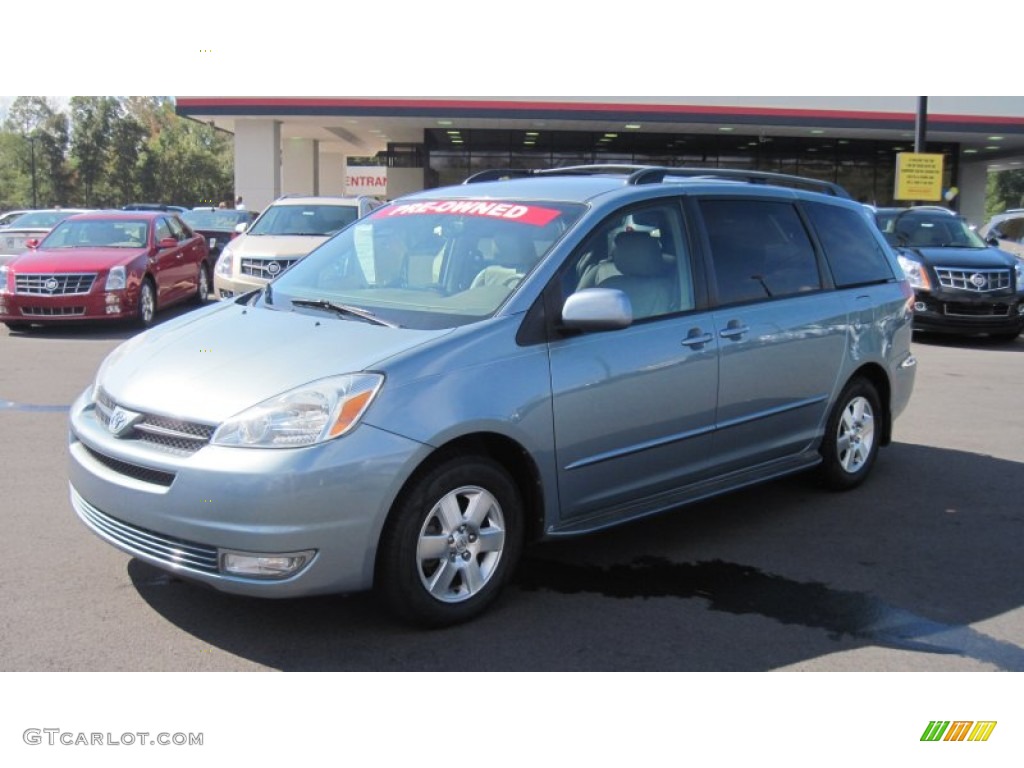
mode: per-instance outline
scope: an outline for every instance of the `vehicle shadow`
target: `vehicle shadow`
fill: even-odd
[[[234,597],[179,581],[140,561],[131,560],[127,571],[139,595],[164,618],[210,645],[273,669],[313,671],[366,670],[583,670],[754,671],[776,669],[840,651],[877,646],[924,652],[937,659],[953,654],[1000,669],[1024,671],[1024,649],[965,626],[1024,605],[1024,580],[1020,579],[1024,515],[1020,503],[1019,464],[987,456],[898,443],[884,452],[869,482],[853,492],[834,494],[820,488],[807,476],[789,478],[592,535],[529,547],[512,584],[493,608],[471,624],[426,632],[397,623],[368,595],[272,601]]]

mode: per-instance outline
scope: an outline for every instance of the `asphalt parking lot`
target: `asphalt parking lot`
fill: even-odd
[[[367,594],[273,602],[230,597],[176,580],[98,541],[76,518],[69,503],[65,468],[67,407],[91,379],[104,355],[134,332],[126,327],[92,327],[12,333],[0,327],[0,493],[8,563],[0,574],[0,666],[3,671],[400,670],[664,670],[683,671],[780,670],[1024,670],[1024,580],[1019,578],[1024,542],[1024,409],[1021,405],[1024,337],[1009,345],[977,340],[914,339],[914,351],[920,361],[915,395],[868,482],[852,493],[828,494],[803,477],[793,477],[600,534],[529,548],[513,585],[494,609],[470,625],[425,633],[395,624]],[[159,322],[188,310],[158,315]]]

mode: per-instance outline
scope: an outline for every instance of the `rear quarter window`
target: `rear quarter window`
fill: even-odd
[[[816,231],[825,253],[835,284],[839,288],[889,281],[895,278],[888,259],[869,222],[857,212],[835,205],[811,202],[804,204],[804,208]]]

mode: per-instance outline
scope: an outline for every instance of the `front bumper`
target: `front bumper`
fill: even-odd
[[[107,291],[95,289],[85,294],[57,295],[0,293],[0,321],[38,323],[68,322],[123,319],[134,317],[137,309],[137,296],[126,291]]]
[[[71,503],[80,519],[97,535],[128,554],[163,569],[227,592],[262,597],[288,597],[363,590],[372,585],[376,546],[388,512],[405,479],[430,450],[427,446],[364,424],[346,436],[321,445],[297,449],[244,449],[206,445],[188,456],[166,451],[141,441],[116,438],[97,420],[89,389],[72,405],[69,441],[69,472]],[[223,571],[223,555],[227,552],[274,554],[314,551],[312,559],[298,572],[283,579],[243,577]]]
[[[262,288],[269,281],[246,275],[229,278],[214,274],[214,296],[219,299],[229,299]]]
[[[1019,294],[997,295],[980,295],[964,292],[927,292],[917,290],[915,294],[914,329],[919,331],[968,335],[993,333],[998,334],[1020,332],[1024,327],[1024,296]]]

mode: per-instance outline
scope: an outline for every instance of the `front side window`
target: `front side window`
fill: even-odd
[[[172,234],[166,219],[161,218],[157,220],[155,227],[155,234],[157,242],[161,241],[168,238],[173,238]]]
[[[709,240],[719,304],[728,304],[771,299],[820,290],[822,285],[816,257],[807,232],[793,204],[787,202],[729,199],[703,199],[699,204]]]
[[[169,217],[167,220],[173,236],[179,241],[181,241],[189,238],[190,236],[180,221],[175,217]]]
[[[272,283],[266,303],[276,308],[290,308],[290,302],[329,302],[365,310],[386,321],[416,328],[443,328],[466,324],[492,315],[584,210],[579,204],[485,200],[429,200],[387,205],[371,213],[320,246]]]
[[[627,209],[604,220],[581,246],[563,274],[563,296],[588,288],[610,288],[620,290],[629,298],[634,320],[663,316],[690,310],[695,307],[692,272],[678,203],[675,199],[641,207]]]
[[[1000,233],[996,236],[1015,243],[1024,243],[1024,217],[1019,217],[1005,221],[999,225]]]

